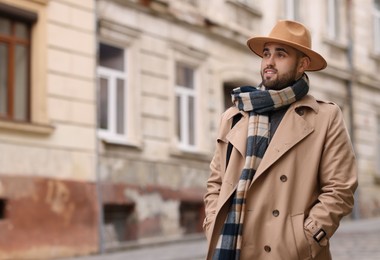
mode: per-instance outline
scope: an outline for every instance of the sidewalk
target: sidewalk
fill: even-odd
[[[331,249],[333,260],[380,260],[380,217],[375,219],[359,220],[354,221],[348,220],[343,221],[338,230],[331,240]],[[128,259],[151,260],[204,260],[206,253],[206,240],[201,236],[191,239],[181,240],[170,243],[152,245],[148,247],[139,248],[99,255],[81,257],[66,259],[64,260],[124,260]]]
[[[333,260],[380,260],[380,218],[371,219],[354,221],[344,221],[339,228],[331,240],[331,249],[333,257]]]
[[[207,243],[203,235],[196,235],[194,236],[190,236],[183,239],[175,240],[168,242],[161,243],[161,242],[156,243],[152,243],[151,245],[138,248],[133,248],[115,252],[106,253],[102,255],[95,255],[79,257],[75,257],[61,260],[129,260],[127,259],[136,260],[199,260],[204,260],[206,255]]]

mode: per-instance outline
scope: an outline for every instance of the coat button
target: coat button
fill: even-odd
[[[286,182],[287,180],[287,176],[286,175],[282,175],[281,174],[280,179],[282,182]]]
[[[265,251],[269,253],[270,251],[271,253],[271,247],[267,245],[265,245],[264,248]]]
[[[278,217],[280,213],[278,210],[273,210],[272,214],[274,217]]]

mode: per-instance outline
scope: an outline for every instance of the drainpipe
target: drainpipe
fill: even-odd
[[[105,254],[105,246],[104,217],[103,208],[102,189],[100,173],[100,156],[99,141],[97,133],[97,120],[99,105],[98,107],[99,93],[99,80],[97,80],[97,64],[99,64],[99,49],[98,44],[99,40],[98,19],[98,9],[97,0],[93,0],[94,4],[94,24],[95,28],[94,33],[95,33],[94,37],[95,43],[95,63],[94,70],[95,80],[94,84],[95,88],[94,90],[95,102],[96,102],[95,107],[95,138],[95,167],[96,181],[95,179],[96,193],[97,204],[98,214],[98,223],[97,221],[98,229],[98,233],[99,241],[98,239],[99,254]]]
[[[347,81],[347,95],[349,110],[349,132],[353,146],[355,151],[356,142],[354,126],[354,116],[353,93],[353,84],[355,80],[355,71],[353,59],[354,44],[353,37],[353,20],[352,13],[353,11],[352,0],[346,0],[347,5],[346,6],[347,32],[348,44],[347,57],[349,69],[349,73],[350,75]],[[359,190],[359,186],[354,195],[355,202],[354,207],[352,213],[352,218],[355,220],[360,219],[360,211]]]

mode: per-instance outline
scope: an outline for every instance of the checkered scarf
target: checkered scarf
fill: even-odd
[[[232,99],[234,103],[239,109],[249,113],[247,145],[245,163],[236,189],[233,195],[229,212],[227,216],[213,256],[213,260],[239,260],[242,243],[242,233],[245,214],[246,198],[249,187],[267,148],[268,144],[269,130],[269,123],[268,112],[272,111],[291,104],[305,96],[308,92],[309,88],[308,78],[305,73],[302,78],[296,81],[294,85],[278,91],[270,90],[263,90],[262,87],[256,88],[249,86],[240,87],[233,90],[232,95]]]

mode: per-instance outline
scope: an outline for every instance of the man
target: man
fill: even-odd
[[[205,196],[206,217],[204,227],[209,244],[207,259],[272,259],[276,260],[311,259],[330,260],[331,256],[329,248],[329,240],[336,230],[342,217],[350,213],[354,203],[354,193],[357,186],[357,174],[354,153],[339,107],[333,103],[320,101],[308,95],[309,83],[305,71],[316,71],[324,69],[328,65],[322,56],[311,49],[311,39],[309,31],[302,24],[291,21],[279,21],[272,30],[269,37],[254,37],[247,42],[250,49],[262,58],[261,69],[262,83],[257,89],[252,87],[241,87],[233,90],[232,96],[235,105],[224,113],[221,120],[214,157],[210,165],[211,172],[207,184],[207,192]]]

